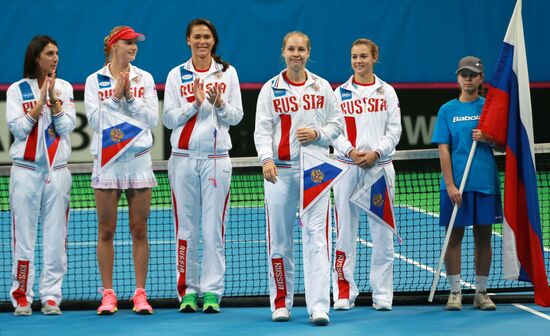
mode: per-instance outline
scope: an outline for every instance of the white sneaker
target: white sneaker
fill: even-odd
[[[379,302],[373,302],[373,308],[378,311],[390,311],[392,310],[392,306],[391,303],[386,302],[382,301],[377,301]]]
[[[326,312],[322,311],[314,311],[312,315],[310,317],[310,322],[316,325],[323,326],[324,326],[328,325],[330,321],[329,316]]]
[[[496,310],[496,306],[489,296],[488,295],[486,291],[481,291],[475,294],[473,304],[474,308],[478,308],[482,310]]]
[[[32,310],[30,304],[26,303],[27,304],[18,304],[15,309],[14,314],[16,316],[28,316],[32,315]]]
[[[449,295],[447,303],[445,307],[446,310],[453,311],[457,311],[461,310],[462,306],[462,296],[460,292],[451,292]]]
[[[334,310],[348,310],[353,308],[354,307],[354,303],[349,303],[351,302],[347,299],[340,299],[335,302],[334,303]]]
[[[272,321],[277,322],[287,322],[290,318],[290,311],[286,308],[277,308],[272,314]]]
[[[42,305],[41,312],[45,315],[61,315],[62,313],[59,307],[55,301],[53,300],[46,300],[48,301]]]

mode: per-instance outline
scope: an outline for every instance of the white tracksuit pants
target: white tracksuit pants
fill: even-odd
[[[169,177],[172,191],[172,203],[175,221],[177,243],[176,241],[177,294],[180,301],[186,293],[196,293],[200,295],[206,292],[215,293],[220,300],[224,290],[225,258],[224,236],[225,224],[229,208],[229,193],[232,169],[230,157],[214,159],[197,159],[172,155],[168,164]],[[199,258],[198,253],[200,238],[202,222],[202,269],[199,274]],[[215,176],[217,187],[212,180]]]
[[[367,169],[360,168],[354,165],[350,165],[350,170],[333,186],[335,204],[337,237],[335,251],[334,265],[332,273],[333,289],[333,300],[349,299],[352,304],[358,295],[358,289],[354,280],[359,220],[361,208],[350,201],[351,197],[364,186],[369,175],[373,175],[381,169],[385,169],[390,189],[390,197],[394,198],[395,192],[395,173],[392,162],[382,165]],[[388,227],[367,216],[373,246],[371,259],[370,282],[373,291],[372,295],[373,303],[381,303],[392,304],[393,296],[393,266],[394,256],[393,233]]]
[[[47,168],[33,170],[12,165],[10,181],[10,204],[12,216],[12,246],[13,250],[12,283],[10,293],[13,306],[26,301],[32,303],[34,296],[33,288],[35,273],[34,255],[39,218],[42,223],[43,265],[41,273],[39,286],[40,298],[43,303],[51,299],[58,304],[62,301],[62,281],[67,269],[67,255],[66,248],[69,207],[69,197],[71,185],[71,175],[67,167],[56,170],[48,174]],[[49,182],[45,181],[49,174]]]
[[[290,310],[293,304],[294,286],[294,268],[293,235],[300,190],[299,176],[300,172],[299,163],[297,167],[287,168],[278,168],[278,181],[274,184],[270,182],[264,181],[267,226],[270,302],[272,311],[276,309],[285,307]],[[331,244],[330,223],[330,198],[328,192],[301,218],[305,293],[307,308],[309,315],[316,311],[329,312],[330,304],[330,248]]]

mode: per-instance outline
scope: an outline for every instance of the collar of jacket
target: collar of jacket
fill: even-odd
[[[290,86],[285,79],[284,80],[283,74],[286,70],[286,69],[281,71],[277,77],[272,81],[272,87],[276,89],[278,89],[291,90]],[[304,87],[313,86],[311,85],[316,85],[320,88],[320,85],[318,77],[310,72],[306,69],[304,69],[306,73],[306,81],[304,85]]]

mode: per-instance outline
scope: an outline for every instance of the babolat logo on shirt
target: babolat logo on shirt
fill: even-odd
[[[453,117],[453,122],[471,121],[476,121],[480,119],[480,117],[479,115],[475,115],[473,116],[457,116]]]
[[[274,87],[273,91],[274,93],[274,97],[278,97],[285,96],[286,92],[284,89],[275,89]]]
[[[100,74],[98,74],[98,83],[99,89],[103,89],[111,87],[110,77]]]
[[[342,101],[348,100],[352,98],[352,94],[351,91],[347,90],[343,88],[340,88],[340,92]]]
[[[192,82],[193,80],[193,73],[182,66],[183,67],[180,67],[181,82],[183,83]]]

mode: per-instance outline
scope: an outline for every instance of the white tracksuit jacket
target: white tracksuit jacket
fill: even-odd
[[[300,145],[296,137],[297,128],[306,127],[314,129],[318,132],[318,139],[306,147],[328,154],[328,146],[342,131],[343,124],[341,112],[328,82],[306,70],[307,80],[303,86],[290,85],[285,79],[282,72],[267,82],[262,88],[258,98],[256,114],[256,124],[254,137],[259,159],[264,163],[272,159],[278,167],[278,179],[275,184],[264,181],[265,194],[268,250],[270,298],[272,310],[285,307],[289,309],[293,306],[294,279],[293,234],[299,195],[300,173]],[[330,307],[330,249],[331,245],[330,218],[330,200],[328,192],[301,218],[302,228],[304,275],[307,309],[310,315],[315,311],[328,312]]]
[[[168,166],[177,238],[176,250],[177,296],[181,300],[185,294],[210,292],[216,294],[219,301],[224,290],[225,256],[224,240],[225,224],[229,208],[229,192],[232,168],[228,152],[232,146],[228,127],[237,125],[243,119],[243,113],[239,80],[235,69],[231,65],[223,72],[223,66],[212,59],[211,68],[204,72],[197,71],[190,60],[172,69],[169,74],[166,82],[163,119],[164,126],[172,130],[171,139],[172,153]],[[197,77],[204,82],[205,94],[212,85],[218,84],[222,91],[223,106],[216,108],[205,99],[199,109],[195,101],[193,82]],[[202,271],[199,271],[198,255],[201,229],[202,220],[203,246]],[[213,135],[216,128],[216,139]]]
[[[151,129],[157,126],[158,120],[158,99],[154,81],[151,74],[135,66],[131,65],[129,78],[133,97],[131,101],[127,101],[123,97],[120,101],[113,96],[116,84],[116,80],[111,74],[107,65],[87,77],[85,88],[85,107],[89,125],[94,131],[92,142],[90,147],[92,155],[98,156],[98,133],[100,130],[100,111],[107,111],[113,113],[120,113],[140,121],[147,125],[149,129],[127,150],[123,156],[134,155],[151,149],[153,141]]]
[[[336,154],[340,160],[349,164],[351,169],[334,185],[337,237],[333,274],[333,300],[348,299],[352,304],[359,293],[354,280],[356,253],[360,208],[350,202],[350,198],[367,183],[367,179],[381,169],[385,170],[389,185],[392,199],[395,193],[395,173],[391,159],[401,135],[401,126],[399,102],[395,91],[392,87],[375,76],[374,84],[365,86],[354,83],[352,77],[335,90],[338,103],[343,113],[346,126],[345,131],[335,142]],[[393,298],[393,263],[394,257],[393,232],[384,225],[376,222],[369,215],[368,219],[373,245],[370,280],[373,293],[373,303],[375,307],[380,305],[391,306]],[[375,151],[381,156],[373,167],[365,169],[357,167],[347,155],[354,147],[359,151]]]
[[[55,84],[57,98],[61,101],[63,112],[53,117],[49,103],[44,107],[41,115],[37,121],[27,115],[40,97],[37,79],[23,79],[11,85],[7,92],[6,116],[8,127],[14,138],[10,153],[13,163],[10,180],[10,206],[12,213],[12,238],[13,256],[11,298],[14,306],[25,301],[32,303],[34,296],[33,287],[35,274],[34,253],[38,221],[42,217],[43,229],[43,267],[39,285],[40,299],[44,303],[50,299],[59,304],[62,298],[61,290],[63,277],[67,269],[66,246],[71,175],[67,167],[67,162],[71,153],[70,134],[75,127],[76,121],[72,86],[64,80],[57,78]],[[50,137],[48,143],[52,143],[51,150],[57,142],[57,153],[50,167],[48,167],[46,137]],[[59,136],[59,142],[55,141],[54,133]]]

